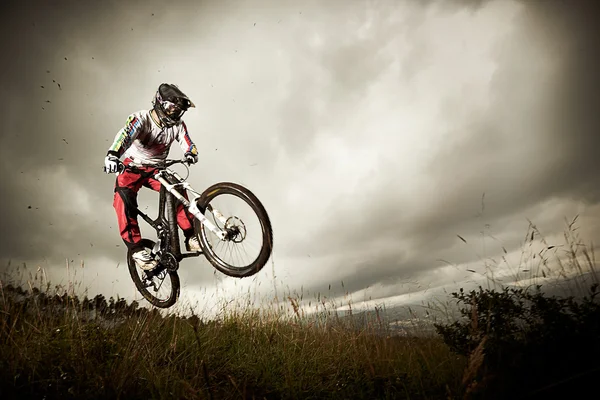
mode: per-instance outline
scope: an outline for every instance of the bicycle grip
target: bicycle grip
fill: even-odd
[[[125,164],[119,162],[117,170],[117,174],[124,172],[124,171],[126,168]],[[107,173],[107,171],[106,166],[103,166],[103,172]]]

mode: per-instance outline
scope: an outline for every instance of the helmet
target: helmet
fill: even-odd
[[[179,123],[183,115],[188,108],[196,106],[193,103],[176,85],[172,84],[162,83],[159,87],[154,97],[152,104],[161,123],[166,127],[170,127]]]

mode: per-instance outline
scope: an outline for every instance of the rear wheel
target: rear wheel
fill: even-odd
[[[271,223],[265,208],[254,194],[242,186],[234,183],[226,182],[220,182],[206,189],[198,200],[198,206],[211,223],[228,232],[227,240],[222,241],[203,224],[199,220],[195,219],[195,227],[203,254],[216,269],[227,275],[234,277],[246,277],[256,274],[264,267],[272,253],[273,241],[273,235]],[[216,210],[223,216],[220,220],[215,214]]]
[[[164,265],[160,264],[152,271],[145,271],[138,267],[132,257],[132,251],[128,249],[127,258],[129,271],[133,281],[138,290],[143,296],[143,297],[153,305],[160,308],[168,308],[175,304],[179,296],[180,290],[180,282],[179,277],[176,271],[168,271]],[[150,252],[154,246],[155,242],[148,239],[142,239],[141,244]]]

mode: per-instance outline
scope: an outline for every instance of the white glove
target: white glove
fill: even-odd
[[[112,173],[117,173],[119,170],[120,162],[119,158],[114,155],[110,154],[105,157],[105,163],[104,170],[107,174]]]
[[[198,155],[191,152],[187,152],[185,155],[186,162],[191,165],[192,164],[194,164],[198,162]]]

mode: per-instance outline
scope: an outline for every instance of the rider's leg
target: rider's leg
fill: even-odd
[[[135,251],[141,239],[141,235],[137,218],[137,194],[142,185],[149,178],[144,174],[139,174],[126,170],[116,177],[113,206],[116,212],[121,237],[127,247]],[[127,165],[128,161],[126,158],[125,162]]]
[[[144,171],[140,173],[135,173],[129,170],[125,170],[122,174],[118,175],[116,180],[113,206],[116,212],[119,226],[120,234],[125,244],[132,252],[132,257],[140,268],[144,270],[153,270],[158,263],[147,249],[140,245],[141,235],[137,219],[137,194],[142,185],[146,182],[152,173]],[[123,162],[127,164],[131,161],[127,159]]]

